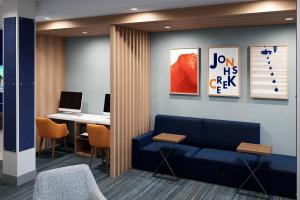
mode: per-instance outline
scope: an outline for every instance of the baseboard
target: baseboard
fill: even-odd
[[[2,181],[7,184],[13,186],[20,186],[26,183],[35,179],[37,174],[37,172],[35,169],[34,171],[27,173],[18,177],[13,176],[5,174],[2,174]]]

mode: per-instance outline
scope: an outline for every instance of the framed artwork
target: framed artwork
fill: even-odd
[[[241,96],[240,95],[240,64],[239,47],[214,47],[208,49],[208,95],[211,96],[237,97]]]
[[[251,46],[250,49],[250,97],[253,98],[282,99],[288,99],[288,45],[283,45],[269,46]]]
[[[170,94],[198,95],[199,93],[199,53],[200,49],[196,48],[186,48],[184,49],[174,49],[170,50]]]

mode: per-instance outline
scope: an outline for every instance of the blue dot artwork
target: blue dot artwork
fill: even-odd
[[[262,51],[261,50],[261,54],[264,55],[271,55],[272,53],[272,51],[265,49]]]
[[[277,46],[273,46],[273,49],[271,50],[265,47],[264,46],[264,51],[263,49],[260,53],[265,56],[267,57],[265,57],[266,59],[266,63],[269,70],[271,70],[270,76],[272,77],[274,76],[274,72],[272,71],[273,67],[269,65],[271,65],[270,55],[273,53],[276,53],[278,49]],[[275,86],[274,90],[273,88],[274,92],[278,93],[277,92],[279,91],[278,87]],[[272,84],[276,84],[277,80],[276,82],[276,79],[272,79]]]
[[[289,51],[288,45],[279,45],[275,44],[265,45],[250,46],[250,93],[251,97],[255,98],[276,99],[285,100],[289,98],[288,91],[290,89],[288,86],[288,76],[289,68],[288,70],[289,58]]]

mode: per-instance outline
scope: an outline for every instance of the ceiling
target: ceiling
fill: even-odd
[[[195,7],[185,8],[169,9],[156,11],[124,14],[70,19],[55,21],[39,22],[37,25],[37,31],[39,34],[54,35],[52,36],[66,37],[100,35],[109,35],[111,25],[119,25],[149,32],[168,31],[197,29],[218,28],[223,28],[249,26],[268,25],[296,23],[296,0],[268,0],[266,1],[235,2],[230,4],[204,5]],[[150,0],[157,3],[159,0]],[[160,0],[168,2],[172,0]],[[108,0],[112,2],[117,0]],[[45,0],[48,1],[56,1],[54,0]],[[125,1],[132,1],[130,0],[122,0]]]
[[[243,2],[252,0],[37,0],[37,21],[45,21],[44,17],[49,17],[53,20],[69,19],[76,18],[95,16],[100,16],[118,14],[128,13],[133,12],[129,9],[134,8],[138,8],[139,10],[134,12],[150,11],[177,8],[198,6],[231,3]],[[4,0],[0,0],[0,3]]]

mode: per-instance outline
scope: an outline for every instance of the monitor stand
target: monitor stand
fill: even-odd
[[[69,111],[62,111],[59,113],[66,114],[73,114],[73,112]]]
[[[67,111],[62,111],[59,113],[70,115],[80,115],[78,116],[82,115],[82,113]]]

